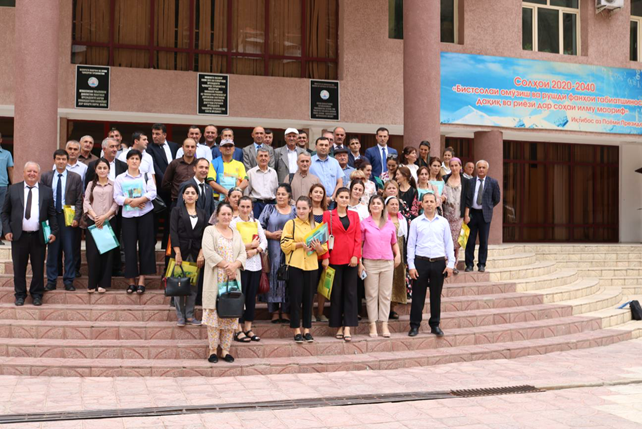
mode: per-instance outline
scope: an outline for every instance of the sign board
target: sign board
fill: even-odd
[[[101,109],[109,109],[110,75],[110,67],[77,65],[76,74],[76,87],[75,108]]]
[[[339,104],[340,106],[339,89],[339,81],[315,80],[310,80],[310,119],[339,121],[340,117]]]
[[[511,58],[473,55],[454,53],[441,53],[441,124],[456,124],[492,126],[508,128],[562,130],[642,135],[642,74],[640,70]]]
[[[225,116],[229,115],[229,75],[198,73],[197,92],[198,104],[197,113],[204,115],[220,115]]]

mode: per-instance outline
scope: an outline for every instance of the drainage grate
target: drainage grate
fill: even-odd
[[[542,390],[530,385],[523,385],[519,386],[506,387],[494,388],[483,388],[479,389],[457,390],[451,391],[451,394],[458,397],[473,397],[492,396],[514,394],[531,393],[544,392]]]

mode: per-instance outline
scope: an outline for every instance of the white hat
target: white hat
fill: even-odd
[[[234,141],[230,139],[224,139],[220,141],[220,146],[231,145],[235,145]]]
[[[293,133],[298,135],[299,133],[299,131],[295,128],[289,127],[291,128],[287,128],[284,134],[285,135],[287,135]]]

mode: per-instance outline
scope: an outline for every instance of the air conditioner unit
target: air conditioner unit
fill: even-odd
[[[600,12],[605,9],[613,10],[622,9],[624,6],[624,1],[626,0],[596,0],[596,8],[597,12]]]

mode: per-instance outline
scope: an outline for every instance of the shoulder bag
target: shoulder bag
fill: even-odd
[[[285,261],[285,256],[282,251],[281,263],[277,271],[277,280],[282,281],[288,281],[289,277],[289,264],[292,258],[294,251],[291,251],[287,264]],[[295,230],[295,219],[292,219],[293,225],[292,239],[294,242]]]
[[[164,212],[167,208],[167,207],[164,201],[157,194],[156,199],[152,200],[153,208],[153,212],[157,214],[160,213]],[[148,179],[147,173],[144,173],[145,186],[146,186]]]

